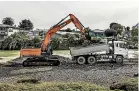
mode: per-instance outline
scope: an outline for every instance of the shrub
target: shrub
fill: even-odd
[[[60,39],[58,38],[53,38],[52,41],[52,49],[58,49],[59,47]]]
[[[119,82],[111,85],[110,88],[111,90],[120,89],[118,90],[131,91],[138,91],[138,80],[139,79],[135,78],[126,79],[128,78],[124,79],[121,79],[123,80]]]
[[[35,37],[31,40],[32,42],[32,44],[31,45],[35,47],[40,47],[41,43],[41,38],[37,36]]]
[[[75,35],[70,35],[67,40],[69,48],[70,47],[72,47],[76,45],[77,43],[77,41]]]
[[[23,47],[24,45],[25,47],[25,44],[29,38],[27,37],[29,36],[25,36],[27,35],[23,32],[18,32],[20,33],[15,33],[10,36],[3,41],[2,40],[2,45],[1,43],[0,48],[4,50],[5,49],[10,50],[19,49]]]
[[[69,33],[67,33],[61,36],[64,38],[68,38],[71,34]]]
[[[19,33],[15,33],[10,36],[0,43],[0,49],[5,50],[18,50],[25,47],[31,46],[36,47],[40,47],[41,43],[40,45],[41,39],[37,36],[32,39],[28,39],[30,38],[23,32],[17,32]]]

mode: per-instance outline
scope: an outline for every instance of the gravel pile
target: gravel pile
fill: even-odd
[[[0,82],[4,82],[11,83],[17,82],[17,80],[24,78],[33,78],[38,79],[42,81],[61,81],[65,82],[74,81],[84,81],[88,82],[93,83],[104,86],[110,86],[113,82],[117,82],[118,81],[122,78],[129,77],[134,77],[134,73],[135,75],[138,71],[138,64],[136,63],[126,63],[123,65],[118,65],[113,63],[103,62],[98,63],[94,65],[90,65],[84,64],[86,65],[80,65],[76,64],[70,59],[65,57],[59,56],[59,57],[61,61],[61,65],[57,66],[38,67],[8,67],[0,66]]]

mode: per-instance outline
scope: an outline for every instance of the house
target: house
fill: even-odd
[[[44,36],[47,31],[46,29],[42,29],[30,30],[26,30],[20,29],[20,32],[24,32],[30,39],[32,39],[37,36],[38,36],[43,39]]]
[[[105,31],[104,30],[96,29],[95,30],[91,30],[89,33],[89,34],[91,37],[91,39],[95,37],[96,38],[104,38],[105,36],[105,32],[104,34]]]
[[[80,34],[76,32],[68,32],[61,30],[59,31],[57,31],[57,32],[53,34],[52,39],[55,38],[64,38],[61,36],[68,34],[74,35],[75,34]],[[43,30],[39,31],[39,36],[42,36],[43,39],[45,35],[48,30],[44,29],[46,30]],[[34,33],[36,31],[35,29]]]
[[[39,31],[34,31],[32,30],[27,32],[27,37],[28,35],[30,39],[32,39],[36,36],[39,36]]]
[[[19,32],[19,28],[18,28],[14,26],[7,25],[3,24],[0,24],[0,41],[2,41],[6,38],[12,34],[16,33],[14,32]]]
[[[104,34],[105,31],[104,30],[96,29],[94,30],[93,30],[95,37],[105,37],[105,32]]]
[[[127,28],[124,28],[122,32],[121,31],[121,36],[120,34],[116,36],[118,37],[116,38],[121,38],[122,39],[123,38],[128,39],[126,38],[131,38],[132,37],[131,32],[131,30],[128,31]]]
[[[136,25],[131,28],[135,28],[139,29],[139,23],[136,24]]]

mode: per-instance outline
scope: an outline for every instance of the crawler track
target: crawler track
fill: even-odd
[[[23,61],[22,65],[25,66],[58,66],[60,63],[59,59],[56,57],[48,57],[50,58],[46,57],[33,57],[31,58],[27,58],[27,59]]]
[[[10,62],[7,64],[5,65],[9,66],[13,66],[11,67],[18,66],[26,66],[24,67],[31,66],[56,66],[60,65],[64,63],[67,63],[72,62],[71,59],[61,56],[55,55],[52,56],[48,58],[46,57],[47,58],[43,57],[28,57],[30,58],[26,57],[21,57],[14,59]]]

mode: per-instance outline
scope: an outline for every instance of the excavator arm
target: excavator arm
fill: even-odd
[[[54,34],[61,29],[67,25],[72,22],[75,26],[76,27],[81,31],[84,36],[85,34],[85,32],[83,28],[85,27],[80,23],[80,21],[72,14],[70,14],[66,17],[59,22],[59,23],[55,25],[51,28],[50,28],[46,34],[45,33],[44,41],[43,41],[41,50],[44,51],[46,50],[47,51],[46,49],[48,44],[49,44],[49,42],[53,34]],[[64,19],[68,17],[69,15],[70,17],[70,19],[69,19],[65,21],[64,20],[66,20]],[[63,21],[64,21],[65,22],[61,22]]]

